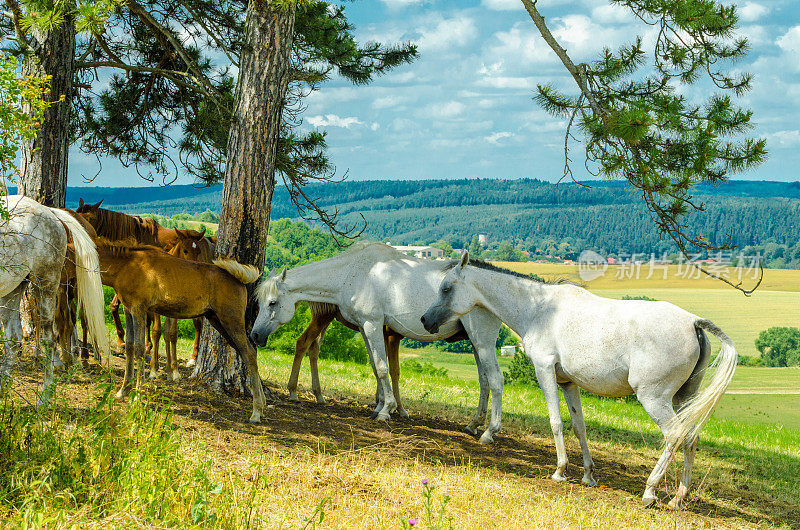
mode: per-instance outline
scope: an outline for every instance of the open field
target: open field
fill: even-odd
[[[261,372],[274,394],[262,425],[248,426],[250,400],[209,395],[205,388],[189,381],[168,382],[163,379],[148,387],[147,394],[173,412],[175,444],[182,470],[177,480],[190,480],[202,467],[217,494],[210,495],[206,509],[217,517],[205,527],[257,526],[275,528],[302,528],[322,502],[326,516],[321,528],[399,528],[401,520],[424,515],[424,504],[419,481],[426,477],[435,487],[434,502],[451,495],[447,510],[456,529],[486,526],[538,528],[632,528],[800,526],[800,430],[730,421],[716,414],[704,431],[695,469],[696,486],[688,509],[679,513],[639,508],[639,497],[660,450],[660,434],[637,402],[584,397],[584,408],[600,489],[580,487],[580,451],[569,426],[568,412],[562,408],[570,463],[567,485],[555,485],[548,478],[554,467],[555,455],[543,399],[538,389],[510,384],[504,391],[504,427],[492,446],[481,446],[475,438],[459,431],[477,404],[478,384],[472,380],[403,373],[402,390],[412,419],[377,423],[367,418],[375,381],[368,366],[320,359],[320,371],[328,405],[311,404],[309,392],[301,391],[302,404],[288,403],[283,387],[291,367],[291,357],[265,350],[260,351]],[[42,511],[45,524],[64,526],[185,526],[192,523],[188,507],[167,498],[159,509],[140,514],[132,500],[127,511],[108,513],[99,505],[73,507],[56,495]],[[76,373],[62,392],[72,421],[81,421],[95,393],[90,383],[101,375],[95,370]],[[41,376],[29,356],[18,369],[15,388],[30,400]],[[673,491],[677,466],[673,464],[659,493]],[[446,360],[474,374],[468,354]],[[310,383],[306,364],[300,379],[301,390],[308,390]],[[9,524],[20,520],[25,511],[5,513]],[[180,340],[179,356],[188,357],[189,342]],[[122,361],[115,357],[117,382]]]
[[[674,289],[708,289],[731,290],[731,287],[719,281],[709,278],[693,269],[676,265],[668,265],[666,279],[662,268],[653,268],[651,278],[649,264],[645,263],[639,267],[638,272],[629,266],[611,265],[603,276],[586,283],[587,287],[592,290],[605,289],[659,289],[663,288]],[[563,277],[579,281],[578,265],[525,262],[493,262],[494,264],[527,274],[534,273],[546,278],[555,277]],[[754,299],[761,291],[781,291],[800,292],[800,270],[786,269],[764,269],[764,278],[759,290],[753,295]],[[743,286],[748,287],[755,283],[752,271],[743,268],[742,275]],[[739,273],[737,269],[726,269],[729,280],[739,282]]]

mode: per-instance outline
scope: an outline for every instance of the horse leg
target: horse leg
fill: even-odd
[[[642,396],[637,394],[637,397],[653,421],[658,425],[665,437],[667,434],[667,426],[671,420],[676,416],[670,399],[662,396],[650,396],[646,395]],[[666,445],[656,465],[649,476],[646,484],[646,488],[642,498],[642,504],[646,507],[651,505],[658,500],[655,493],[655,489],[661,481],[667,470],[668,465],[674,455],[675,447]]]
[[[195,328],[195,334],[194,338],[193,351],[191,359],[187,363],[187,367],[195,367],[199,349],[202,327],[203,319],[199,317],[192,320]],[[177,356],[176,361],[177,363]]]
[[[110,305],[110,309],[115,326],[118,338],[117,351],[127,351],[127,343],[125,339],[125,331],[122,325],[119,314],[119,309],[121,302],[118,296],[116,293]],[[86,336],[84,334],[84,340],[86,340]],[[85,324],[83,329],[86,329]],[[126,318],[126,325],[127,323],[127,316]]]
[[[165,321],[164,327],[167,362],[167,370],[171,371],[173,381],[178,381],[181,377],[178,370],[177,351],[178,325],[177,319],[167,318]]]
[[[568,462],[563,435],[563,424],[561,419],[559,402],[558,387],[555,374],[554,357],[550,356],[552,362],[546,363],[534,359],[530,353],[529,356],[534,364],[537,380],[542,390],[547,405],[551,428],[555,444],[557,456],[557,469],[551,478],[557,482],[566,482],[564,474]],[[532,348],[526,347],[527,352],[533,352]]]
[[[388,335],[385,334],[385,344],[389,366],[389,370],[392,387],[397,406],[397,411],[400,417],[406,418],[410,417],[408,413],[403,406],[401,398],[401,394],[399,380],[400,376],[399,349],[401,337],[393,332]]]
[[[325,404],[326,401],[322,393],[318,370],[318,359],[320,350],[320,346],[324,336],[324,331],[311,344],[308,350],[309,361],[312,381],[312,391],[318,404]]]
[[[375,403],[375,407],[370,416],[373,419],[377,417],[379,413],[383,408],[384,404],[384,399],[383,388],[379,380],[372,349],[371,349],[369,341],[363,331],[361,331],[362,338],[364,341],[368,354],[369,362],[376,380]]]
[[[4,347],[5,353],[0,361],[0,396],[3,392],[7,381],[16,362],[22,347],[23,333],[20,313],[19,309],[22,295],[26,288],[26,282],[23,281],[16,289],[4,297],[0,299],[0,322],[5,333]]]
[[[368,347],[372,354],[376,374],[379,387],[383,393],[383,406],[378,413],[376,419],[379,421],[384,421],[390,419],[390,414],[396,410],[397,406],[396,401],[392,392],[388,376],[388,363],[385,349],[383,331],[384,326],[382,322],[366,321],[362,327],[364,336],[368,341]]]
[[[484,424],[488,405],[489,393],[489,389],[487,376],[482,364],[480,356],[473,344],[473,352],[477,370],[480,389],[479,396],[479,403],[472,421],[464,427],[464,431],[475,436],[478,434],[477,429]]]
[[[125,310],[126,327],[128,331],[125,342],[125,353],[126,359],[123,383],[116,395],[116,399],[124,399],[130,391],[134,367],[134,316],[127,310]]]
[[[593,470],[594,466],[587,441],[586,430],[582,409],[580,397],[580,391],[578,387],[575,383],[570,382],[560,384],[563,393],[570,413],[572,428],[576,436],[579,440],[582,452],[584,471],[583,484],[591,487],[596,485],[597,483],[593,476]]]
[[[287,387],[289,391],[289,401],[300,402],[299,398],[297,394],[297,387],[303,356],[317,342],[317,355],[319,350],[319,345],[317,341],[321,341],[321,337],[333,319],[333,315],[313,315],[308,327],[298,339],[296,343],[296,349],[289,381]],[[316,358],[311,369],[312,373],[312,382],[315,377],[319,386],[319,380],[317,370]]]
[[[57,303],[56,316],[56,324],[58,335],[58,342],[61,353],[62,362],[67,365],[71,365],[75,360],[72,353],[72,342],[75,326],[74,314],[68,297],[67,286],[63,286],[59,291]]]
[[[150,369],[150,379],[154,379],[158,377],[159,365],[159,345],[162,334],[161,316],[154,314],[152,315],[148,315],[148,322],[152,322],[152,326],[150,329],[150,333],[147,334],[148,345],[147,349],[151,352]],[[166,371],[169,371],[169,358],[168,356],[166,367]],[[152,335],[152,343],[150,341]]]
[[[53,372],[57,355],[54,355],[54,342],[53,338],[54,324],[59,289],[58,280],[51,282],[40,278],[34,286],[38,308],[39,328],[38,332],[39,340],[44,356],[45,369],[42,389],[37,406],[48,406],[54,389]]]
[[[257,362],[257,352],[250,343],[245,331],[244,314],[238,317],[227,314],[222,316],[215,314],[211,314],[206,317],[209,322],[237,352],[240,357],[247,363],[250,380],[250,387],[253,398],[253,412],[248,422],[255,424],[260,423],[261,417],[266,405],[266,400]]]

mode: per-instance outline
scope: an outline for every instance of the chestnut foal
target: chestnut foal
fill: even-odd
[[[114,288],[124,307],[127,331],[125,345],[126,358],[125,379],[116,397],[124,398],[131,389],[134,370],[134,358],[137,358],[136,387],[140,387],[143,379],[146,324],[148,312],[175,318],[205,317],[247,363],[253,397],[253,412],[249,422],[258,423],[265,405],[265,398],[257,364],[256,351],[248,340],[245,328],[245,313],[247,302],[247,291],[245,285],[254,282],[261,276],[255,267],[244,265],[232,260],[216,260],[211,264],[183,260],[154,247],[139,244],[134,241],[114,242],[101,238],[97,242],[104,284]]]
[[[178,370],[177,349],[178,328],[177,319],[166,317],[162,329],[161,324],[161,315],[153,315],[152,346],[150,372],[150,379],[158,377],[159,363],[159,344],[163,329],[163,333],[165,345],[165,372],[172,375],[172,380],[179,380],[181,376]],[[192,230],[176,230],[179,237],[178,243],[170,249],[169,254],[187,260],[212,264],[215,252],[215,245],[211,237],[204,236],[204,232],[199,232]],[[195,333],[192,357],[187,364],[187,368],[194,366],[197,358],[202,327],[202,317],[193,318]]]

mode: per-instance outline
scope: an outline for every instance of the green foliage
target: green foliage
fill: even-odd
[[[735,106],[728,92],[740,96],[751,88],[751,76],[746,73],[728,74],[722,66],[743,59],[749,48],[747,39],[736,35],[738,18],[735,7],[711,0],[611,0],[615,4],[629,8],[642,21],[659,28],[650,63],[640,38],[616,51],[606,48],[598,59],[588,65],[579,65],[580,97],[566,96],[550,85],[540,85],[536,100],[552,115],[568,119],[567,140],[574,120],[585,135],[587,165],[600,176],[622,178],[638,190],[661,231],[672,238],[676,244],[709,249],[709,243],[684,229],[682,216],[704,208],[691,197],[692,186],[700,182],[714,184],[726,181],[729,173],[742,171],[761,164],[766,158],[765,141],[739,137],[751,128],[752,111]],[[685,97],[686,87],[702,81],[708,97],[700,104]],[[571,174],[568,157],[565,176]],[[646,63],[649,69],[641,73]]]
[[[737,365],[741,366],[756,367],[763,366],[764,364],[763,359],[760,357],[743,355],[739,353],[737,361]]]
[[[401,372],[411,372],[419,374],[441,377],[448,377],[448,370],[445,368],[440,367],[440,368],[435,367],[432,363],[428,362],[421,363],[414,359],[406,359],[401,364]]]
[[[535,368],[525,354],[518,349],[515,353],[508,371],[504,373],[505,384],[517,383],[538,386],[538,382],[536,378]]]
[[[45,110],[49,104],[42,99],[42,94],[48,87],[49,80],[28,76],[19,76],[17,59],[0,54],[0,193],[5,192],[5,180],[15,181],[17,174],[16,162],[20,144],[25,139],[33,137]]]
[[[765,366],[776,367],[800,366],[800,329],[792,327],[773,327],[761,332],[755,343],[756,347],[761,354],[761,360]]]
[[[341,361],[351,361],[360,364],[368,364],[369,360],[367,351],[360,334],[342,325],[338,321],[334,321],[328,328],[321,344],[319,358]],[[296,341],[309,325],[311,318],[311,312],[309,306],[304,303],[299,305],[292,320],[281,327],[270,337],[267,347],[288,355],[294,356],[295,352]]]
[[[344,249],[337,244],[336,238],[316,228],[312,228],[301,222],[293,222],[287,219],[281,219],[270,223],[266,254],[266,267],[269,271],[274,268],[292,267],[331,257]]]
[[[76,416],[66,404],[58,403],[42,417],[33,409],[20,407],[10,399],[10,392],[0,403],[0,477],[0,514],[6,525],[17,527],[69,526],[68,520],[78,512],[85,518],[102,520],[123,512],[144,526],[184,526],[215,523],[214,498],[223,490],[212,483],[204,467],[190,463],[181,456],[181,441],[163,404],[153,403],[134,393],[128,407],[115,407],[112,381],[94,387],[96,395],[90,406]]]

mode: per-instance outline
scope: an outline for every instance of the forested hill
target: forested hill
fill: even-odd
[[[618,182],[590,182],[588,188],[572,183],[557,185],[533,179],[467,179],[461,180],[359,181],[311,185],[306,188],[308,194],[329,210],[339,209],[342,224],[360,223],[362,214],[367,222],[365,235],[394,243],[426,243],[444,239],[456,245],[481,232],[496,241],[503,239],[527,241],[529,245],[539,245],[543,241],[572,241],[576,247],[592,247],[609,252],[644,252],[672,250],[671,245],[660,238],[636,194]],[[699,186],[695,197],[707,205],[709,211],[689,217],[689,233],[702,234],[719,246],[732,236],[731,242],[738,247],[772,242],[794,246],[800,238],[800,182],[736,181],[717,187]],[[221,186],[206,188],[173,185],[168,187],[134,188],[69,188],[68,205],[76,205],[79,197],[90,203],[104,199],[104,206],[131,213],[154,213],[171,216],[177,213],[198,213],[209,209],[218,213],[222,197]],[[272,218],[296,218],[298,214],[285,189],[279,186],[273,199]]]

